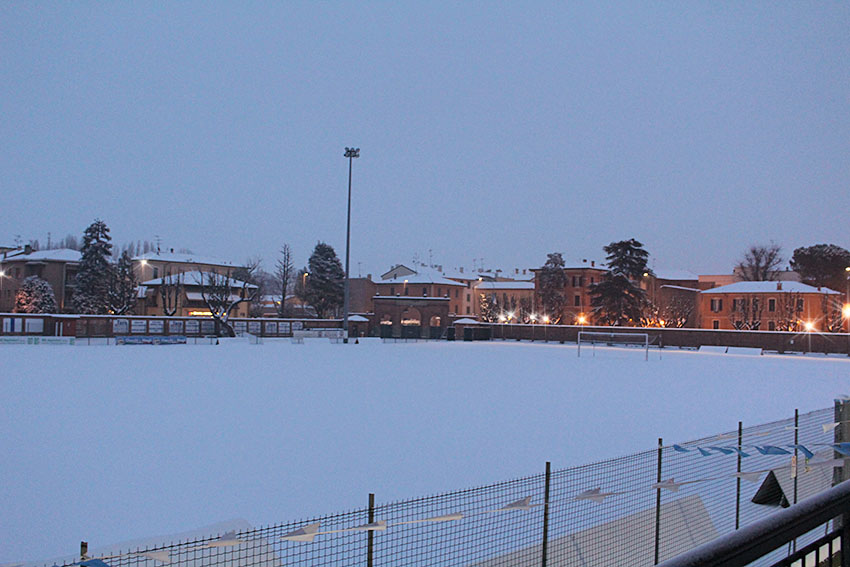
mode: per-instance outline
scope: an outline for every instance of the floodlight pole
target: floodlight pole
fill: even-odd
[[[348,344],[349,319],[350,297],[349,267],[350,245],[351,196],[353,159],[359,157],[359,148],[352,148],[346,147],[344,155],[349,159],[348,195],[347,218],[346,243],[345,269],[344,292],[344,304],[343,308],[344,312],[343,327],[343,342]]]

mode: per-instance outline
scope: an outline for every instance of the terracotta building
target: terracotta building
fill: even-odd
[[[142,282],[138,289],[139,298],[134,313],[140,315],[155,316],[210,317],[210,310],[202,295],[202,283],[209,283],[212,277],[221,282],[225,279],[220,273],[215,275],[211,272],[202,272],[194,271],[170,275]],[[231,292],[230,302],[234,302],[241,297],[249,297],[257,286],[230,278]],[[249,317],[250,302],[242,301],[231,313],[231,317]]]
[[[194,271],[215,272],[221,275],[233,275],[233,271],[239,267],[231,263],[207,257],[186,253],[176,253],[172,250],[165,252],[150,252],[132,258],[137,281],[142,282],[174,274]]]
[[[74,280],[78,271],[81,254],[78,250],[58,249],[33,252],[28,246],[16,253],[7,251],[5,257],[0,262],[0,312],[11,312],[14,307],[16,294],[26,277],[35,275],[47,281],[53,289],[59,312],[71,312],[73,308],[72,300]]]
[[[699,327],[706,329],[743,329],[768,331],[777,330],[804,331],[809,330],[822,332],[840,329],[842,313],[842,294],[826,288],[816,288],[796,281],[762,281],[758,282],[739,282],[701,291],[699,299]]]
[[[593,261],[585,261],[581,264],[568,266],[563,269],[566,281],[562,292],[565,298],[565,306],[562,313],[542,313],[542,316],[549,316],[553,322],[568,325],[589,323],[591,318],[591,309],[590,286],[600,281],[607,270],[599,266]],[[536,305],[540,306],[541,312],[543,303],[541,299],[539,278],[540,268],[532,270],[535,276]]]

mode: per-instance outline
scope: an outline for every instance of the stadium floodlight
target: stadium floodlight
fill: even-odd
[[[344,156],[349,159],[348,194],[347,219],[346,240],[345,272],[344,289],[344,304],[343,309],[344,313],[343,326],[343,342],[348,344],[349,319],[350,297],[349,265],[350,247],[351,203],[352,174],[353,158],[359,158],[360,149],[346,147]]]

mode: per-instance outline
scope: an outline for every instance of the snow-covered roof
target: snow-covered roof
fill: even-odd
[[[133,261],[152,261],[172,263],[179,263],[200,264],[233,267],[233,263],[214,258],[200,256],[193,254],[166,252],[149,252],[144,254],[133,257]]]
[[[701,293],[730,293],[728,294],[740,293],[816,293],[832,295],[841,295],[839,292],[824,288],[819,289],[799,282],[789,281],[775,282],[777,281],[743,281],[702,291]],[[781,285],[781,289],[777,288]]]
[[[672,280],[687,280],[698,281],[699,276],[686,270],[674,269],[652,269],[657,279]]]
[[[21,260],[28,261],[49,261],[72,262],[79,262],[81,259],[81,252],[73,249],[54,249],[50,250],[36,251],[29,254],[17,254],[7,256],[6,261],[17,261]]]
[[[393,279],[383,280],[375,283],[382,285],[403,285],[406,283],[409,285],[419,285],[428,284],[465,287],[465,285],[455,281],[446,278],[436,274],[422,273],[417,273],[403,276]]]
[[[686,291],[697,292],[701,291],[697,288],[694,288],[682,286],[672,285],[666,284],[659,286],[663,289],[670,289],[681,290]]]
[[[535,289],[535,285],[533,281],[483,281],[478,284],[477,287],[484,290],[531,290]]]
[[[348,318],[349,322],[366,322],[370,321],[367,318],[360,315],[350,315]]]
[[[479,324],[480,322],[474,319],[468,318],[460,318],[462,319],[455,320],[453,324],[469,325],[470,324]]]
[[[192,271],[183,273],[171,275],[164,277],[142,282],[142,286],[153,286],[177,284],[188,285],[201,285],[202,282],[209,281],[212,276],[224,282],[224,276],[221,274],[214,274],[213,272],[199,271]],[[258,286],[231,278],[230,277],[229,282],[231,286],[240,288],[244,286],[250,289]]]

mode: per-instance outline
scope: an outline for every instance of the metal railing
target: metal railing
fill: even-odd
[[[660,564],[659,567],[744,567],[802,536],[839,518],[842,527],[834,530],[793,555],[774,563],[774,567],[792,565],[810,556],[812,551],[816,549],[816,565],[833,558],[839,551],[847,549],[850,539],[850,481],[845,481],[830,489],[803,500],[797,504],[767,517],[735,532],[693,549]],[[842,552],[840,566],[850,567],[850,557]],[[829,547],[828,557],[820,558],[819,549],[825,546]]]

